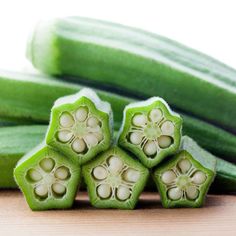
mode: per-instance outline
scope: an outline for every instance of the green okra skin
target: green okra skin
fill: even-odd
[[[166,162],[161,165],[154,170],[153,175],[154,180],[156,184],[161,197],[162,204],[165,208],[184,207],[201,207],[203,204],[207,193],[210,186],[214,179],[216,171],[216,158],[212,155],[203,149],[195,142],[190,138],[185,135],[182,139],[181,146],[179,153],[174,156]]]
[[[152,96],[158,96],[162,97],[170,103],[170,105],[201,118],[231,129],[236,130],[236,123],[234,119],[236,115],[236,109],[232,109],[236,103],[236,71],[214,59],[171,40],[148,32],[107,22],[79,17],[67,17],[39,23],[35,30],[28,46],[28,57],[35,67],[49,74],[77,77],[79,81],[82,78],[87,81],[92,81],[99,86],[103,84],[108,85],[116,90],[124,91],[125,90],[129,93],[144,98]]]
[[[19,73],[4,72],[0,71],[0,117],[18,123],[48,123],[51,109],[55,100],[60,97],[73,94],[81,90],[82,86],[54,80],[42,75],[34,75]],[[183,134],[193,137],[198,143],[212,153],[225,159],[236,163],[236,137],[222,129],[193,117],[188,116],[182,113],[178,113],[183,117]],[[107,101],[111,104],[114,115],[114,128],[119,129],[121,124],[124,107],[130,103],[137,101],[130,98],[119,96],[115,94],[96,90],[100,98]]]
[[[144,188],[149,175],[149,171],[142,164],[135,160],[129,155],[121,149],[115,146],[106,151],[101,154],[96,158],[88,163],[82,167],[82,171],[85,182],[87,186],[90,201],[92,205],[98,208],[110,208],[127,209],[131,209],[135,208],[136,204],[141,193]]]
[[[50,122],[47,134],[46,135],[46,143],[49,145],[62,152],[69,158],[71,158],[79,164],[83,164],[90,160],[100,152],[107,150],[110,146],[112,141],[113,125],[113,115],[110,104],[101,100],[93,90],[87,88],[81,90],[79,93],[63,97],[56,100],[52,109]]]
[[[60,153],[43,143],[27,154],[19,161],[14,171],[15,180],[22,191],[28,204],[31,209],[36,211],[54,209],[63,209],[70,208],[73,204],[77,191],[81,175],[81,171],[80,167]]]
[[[167,103],[162,99],[158,97],[153,97],[145,101],[133,103],[125,107],[123,121],[118,139],[118,145],[135,154],[146,167],[151,168],[157,165],[168,156],[177,152],[180,144],[182,127],[182,119],[177,113],[173,113]]]
[[[16,188],[17,186],[14,179],[13,174],[13,170],[20,158],[33,148],[43,141],[47,128],[47,126],[41,125],[33,125],[29,126],[23,126],[1,127],[0,130],[0,188]]]

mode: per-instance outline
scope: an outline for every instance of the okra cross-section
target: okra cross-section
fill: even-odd
[[[204,150],[196,144],[193,140],[186,136],[182,138],[181,151],[172,158],[166,162],[160,165],[154,172],[153,176],[158,188],[161,198],[163,206],[167,208],[176,207],[198,207],[202,206],[206,195],[210,186],[213,181],[215,176],[216,158],[209,153]]]
[[[24,156],[17,165],[14,171],[14,176],[16,181],[23,193],[29,206],[33,210],[63,209],[70,208],[72,205],[79,185],[81,174],[81,170],[79,166],[66,158],[65,156],[57,152],[49,146],[41,145],[34,150]]]
[[[82,170],[85,181],[86,182],[90,199],[92,205],[99,208],[109,208],[130,209],[134,208],[149,176],[149,172],[142,164],[137,161],[132,159],[131,157],[118,147],[113,147],[96,158],[84,166]]]
[[[182,118],[177,114],[172,112],[167,104],[162,98],[154,97],[142,102],[133,103],[125,107],[123,121],[118,140],[118,144],[122,147],[135,154],[145,166],[151,168],[155,166],[163,160],[167,156],[174,153],[178,150],[180,144],[182,124]]]
[[[72,158],[79,164],[83,164],[91,159],[100,152],[108,149],[111,143],[112,131],[112,112],[110,104],[99,99],[95,92],[90,89],[84,89],[74,95],[63,97],[57,100],[52,108],[50,124],[46,137],[47,144],[63,152],[68,158]]]

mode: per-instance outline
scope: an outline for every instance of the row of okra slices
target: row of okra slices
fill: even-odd
[[[190,137],[181,137],[182,120],[180,116],[172,111],[166,102],[157,96],[142,102],[133,103],[127,106],[124,111],[122,127],[116,137],[113,136],[113,116],[110,104],[101,100],[92,89],[83,89],[77,94],[59,98],[55,103],[52,109],[50,122],[44,142],[23,157],[17,165],[14,171],[14,176],[16,181],[23,193],[29,206],[33,210],[64,209],[72,207],[80,182],[83,177],[87,188],[91,204],[96,207],[105,208],[134,209],[140,195],[151,176],[156,184],[161,197],[161,201],[164,207],[200,207],[214,178],[216,162],[215,158],[196,144]]]

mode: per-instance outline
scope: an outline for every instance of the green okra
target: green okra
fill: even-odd
[[[214,179],[216,171],[216,158],[212,155],[203,149],[195,142],[190,138],[186,136],[182,137],[181,147],[179,153],[171,158],[166,162],[162,164],[154,170],[153,177],[156,184],[161,197],[161,201],[163,206],[167,208],[178,207],[201,207],[203,203],[209,188]]]
[[[62,152],[69,158],[73,159],[80,164],[83,164],[90,160],[100,152],[104,151],[110,147],[112,141],[113,123],[113,116],[110,104],[101,100],[93,90],[89,89],[82,89],[79,93],[72,95],[60,98],[56,101],[52,109],[49,127],[46,137],[46,143]]]
[[[179,147],[181,138],[182,120],[180,116],[176,113],[173,113],[167,103],[162,98],[154,97],[145,101],[133,103],[125,107],[124,112],[124,116],[122,125],[118,139],[118,144],[129,151],[136,155],[145,166],[151,168],[160,163],[163,159],[176,152]]]
[[[33,210],[63,209],[70,208],[73,204],[77,191],[80,180],[81,170],[79,166],[71,160],[65,157],[65,156],[44,144],[42,144],[24,156],[18,163],[14,171],[15,180],[22,191],[29,206]]]
[[[133,159],[126,153],[118,147],[112,147],[107,151],[102,153],[95,159],[88,163],[82,167],[82,171],[85,182],[87,186],[91,204],[96,207],[101,208],[109,208],[130,209],[134,208],[143,189],[144,188],[149,175],[149,171],[142,164],[137,161]]]
[[[103,21],[79,17],[66,17],[40,23],[37,26],[28,45],[28,57],[35,67],[49,74],[67,76],[72,76],[79,81],[84,80],[94,84],[99,87],[108,86],[112,90],[125,92],[143,98],[154,96],[159,96],[168,101],[170,105],[188,113],[236,131],[236,109],[232,109],[236,103],[236,72],[235,70],[212,58],[164,37],[137,29]]]

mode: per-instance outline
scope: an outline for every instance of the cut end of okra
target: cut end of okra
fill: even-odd
[[[103,153],[94,160],[85,165],[82,170],[83,172],[83,176],[87,185],[89,195],[90,199],[92,205],[99,208],[107,208],[130,209],[134,208],[143,189],[149,175],[149,171],[140,163],[138,161],[134,160],[122,150],[118,147],[114,147]]]
[[[120,146],[130,151],[136,155],[145,166],[150,168],[155,166],[163,160],[167,156],[175,153],[178,149],[180,144],[182,124],[182,120],[180,116],[172,112],[169,107],[167,103],[162,99],[157,97],[153,97],[143,102],[139,102],[129,105],[125,108],[124,113],[123,123],[121,128],[119,137],[118,142]]]
[[[108,149],[111,143],[112,131],[112,112],[109,104],[100,100],[94,91],[90,89],[84,89],[74,95],[61,98],[56,101],[52,109],[50,124],[46,138],[47,144],[58,149],[67,156],[73,158],[78,164],[83,164],[91,159],[100,152]]]
[[[216,161],[213,156],[200,148],[194,141],[187,137],[184,137],[182,143],[182,148],[180,152],[171,159],[160,166],[154,171],[154,181],[156,182],[161,198],[163,206],[167,208],[176,207],[198,207],[202,206],[206,195],[209,188],[214,179],[215,173],[215,169]]]
[[[24,157],[20,161],[17,165],[14,171],[14,176],[16,181],[23,193],[29,206],[33,210],[63,209],[69,208],[72,206],[78,187],[80,179],[81,171],[80,167],[67,158],[63,155],[57,152],[48,146],[44,146],[40,145],[40,146],[28,154]]]

